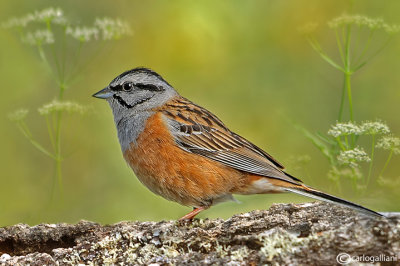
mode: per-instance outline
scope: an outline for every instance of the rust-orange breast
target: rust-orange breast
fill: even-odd
[[[147,186],[151,191],[164,197],[182,204],[195,207],[212,205],[214,201],[228,196],[232,193],[240,190],[248,182],[246,174],[206,158],[183,150],[176,145],[173,138],[168,129],[161,112],[157,112],[148,119],[144,130],[139,136],[137,140],[137,144],[131,143],[130,147],[123,155],[141,182]]]

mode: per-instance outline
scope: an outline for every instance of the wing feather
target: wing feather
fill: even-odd
[[[166,121],[177,144],[183,149],[189,152],[203,156],[238,170],[250,173],[282,180],[290,182],[294,184],[299,184],[300,180],[289,175],[283,171],[283,166],[270,155],[247,140],[240,136],[232,132],[215,116],[210,112],[194,104],[185,98],[180,98],[167,104],[168,110],[159,110],[164,114]]]

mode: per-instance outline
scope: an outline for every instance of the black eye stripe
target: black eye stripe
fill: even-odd
[[[111,86],[110,84],[109,88],[110,86],[110,90],[115,91],[121,91],[122,90],[122,86],[121,85]]]
[[[129,83],[124,83],[120,85],[112,86],[110,84],[110,89],[113,91],[122,91],[125,85],[128,84],[132,84],[133,86],[143,90],[154,91],[164,91],[164,89],[162,86],[158,86],[151,84],[135,83],[137,84]]]
[[[155,91],[162,91],[165,89],[161,86],[158,86],[151,84],[136,83],[134,86],[144,90]]]

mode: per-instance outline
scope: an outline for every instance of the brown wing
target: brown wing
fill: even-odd
[[[291,182],[297,184],[302,181],[283,172],[283,166],[270,155],[242,137],[230,131],[223,123],[223,122],[210,112],[184,98],[180,97],[169,102],[160,110],[165,116],[169,126],[177,144],[183,149],[189,152],[197,154],[219,162],[223,164],[241,171]]]

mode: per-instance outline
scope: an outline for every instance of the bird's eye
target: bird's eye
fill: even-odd
[[[133,84],[129,82],[127,82],[122,85],[122,89],[125,91],[131,91],[133,87]]]

